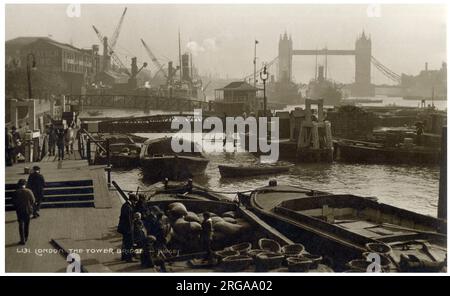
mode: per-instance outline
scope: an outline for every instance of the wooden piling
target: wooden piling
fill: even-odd
[[[438,211],[438,218],[442,219],[447,220],[447,128],[445,125],[442,129],[441,146],[441,152],[440,173],[439,190]],[[442,233],[446,233],[448,231],[445,229],[438,229],[438,231]]]

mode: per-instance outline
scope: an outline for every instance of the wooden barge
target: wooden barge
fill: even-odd
[[[444,271],[446,264],[447,248],[446,244],[447,239],[446,235],[440,233],[446,229],[446,221],[380,203],[370,198],[351,195],[337,195],[288,186],[280,186],[274,185],[255,190],[250,196],[242,197],[242,201],[257,215],[290,239],[303,242],[308,250],[313,250],[331,262],[334,269],[342,271],[356,268],[351,264],[358,265],[359,271],[363,272],[369,263],[363,258],[372,252],[377,254],[389,263],[382,267],[384,271],[399,271],[403,272],[416,271]]]
[[[143,176],[145,179],[159,181],[167,178],[171,180],[183,180],[194,176],[203,174],[209,162],[209,160],[200,152],[195,152],[202,150],[194,147],[196,143],[185,140],[182,141],[188,141],[191,152],[174,152],[171,146],[172,137],[166,137],[157,139],[145,141],[140,153],[140,163]]]
[[[219,165],[218,167],[220,174],[222,178],[235,178],[252,176],[274,174],[287,172],[294,166],[291,164],[282,165],[280,164],[256,164],[254,165]]]
[[[162,220],[165,224],[165,233],[166,243],[153,252],[152,256],[155,267],[148,271],[189,272],[243,272],[266,271],[278,272],[295,271],[332,272],[333,270],[320,262],[322,258],[312,255],[300,244],[296,244],[278,231],[260,219],[255,214],[236,203],[228,200],[222,195],[210,192],[205,188],[194,185],[169,185],[175,183],[171,182],[163,187],[157,189],[146,197],[146,207],[152,211],[156,208],[164,214]],[[214,234],[212,240],[213,260],[205,260],[206,253],[201,242],[201,225],[204,211],[210,213],[213,221]],[[300,264],[288,266],[287,258],[303,256]],[[127,198],[122,192],[123,197]]]
[[[130,134],[98,134],[93,137],[97,141],[102,142],[104,147],[107,141],[109,142],[110,164],[115,168],[124,169],[137,167],[139,164],[139,156],[142,145],[146,138],[145,138]],[[107,153],[98,146],[96,146],[95,158],[94,159],[94,164],[99,165],[105,165],[108,164]]]
[[[402,144],[395,146],[387,146],[383,144],[351,140],[340,140],[334,142],[336,157],[334,158],[348,162],[381,163],[403,163],[426,164],[439,164],[441,156],[440,149],[431,147],[419,146],[413,144],[407,145]]]

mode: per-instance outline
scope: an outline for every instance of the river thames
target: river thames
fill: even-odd
[[[221,178],[218,169],[218,164],[239,164],[256,162],[256,158],[252,154],[244,152],[240,153],[208,153],[204,154],[210,161],[204,175],[194,177],[195,183],[217,190],[231,192],[243,191],[267,185],[270,179],[276,179],[278,183],[299,186],[339,194],[343,193],[366,196],[375,197],[381,202],[420,213],[433,216],[437,216],[437,208],[439,181],[439,166],[395,165],[353,164],[338,162],[330,164],[305,163],[297,164],[286,174],[230,179]],[[139,168],[124,171],[113,169],[113,178],[123,189],[136,190],[139,185],[141,191],[151,189],[152,185],[142,179]],[[108,116],[115,117],[152,115],[142,111],[124,110],[119,111],[105,109],[100,116]],[[396,100],[397,105],[416,106],[416,101]],[[137,134],[149,138],[157,138],[169,134]],[[446,101],[441,101],[437,108],[446,109]],[[234,197],[233,193],[229,195],[230,199]],[[391,103],[387,101],[383,104]]]

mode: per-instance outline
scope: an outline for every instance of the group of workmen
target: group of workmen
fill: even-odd
[[[73,123],[66,128],[57,128],[51,123],[46,126],[46,142],[48,149],[48,154],[51,156],[58,156],[58,160],[64,160],[64,154],[72,154],[75,140],[75,129]],[[24,129],[20,127],[17,129],[14,125],[10,130],[7,126],[5,132],[5,160],[6,166],[11,166],[20,161],[21,159],[24,160],[25,150],[24,140],[25,136],[24,132],[28,131],[29,128]]]
[[[55,147],[57,148],[57,152],[58,160],[64,160],[64,150],[66,150],[66,153],[69,154],[73,153],[73,148],[75,139],[75,135],[74,124],[69,125],[66,129],[61,128],[57,128],[52,125],[54,124],[48,124],[46,132],[47,136],[48,150],[50,156],[55,156]]]
[[[136,254],[135,249],[142,248],[141,263],[142,267],[154,267],[150,252],[153,252],[155,247],[160,247],[165,245],[164,225],[162,220],[163,212],[156,207],[151,209],[147,207],[144,195],[129,194],[125,202],[122,206],[117,230],[122,236],[122,240],[121,261],[132,262]]]
[[[28,181],[24,179],[20,179],[17,184],[17,188],[12,199],[16,211],[19,227],[20,245],[25,245],[29,237],[29,227],[31,218],[37,218],[40,216],[39,212],[41,204],[44,198],[44,194],[45,180],[43,176],[40,172],[40,167],[34,165],[32,173],[28,176]]]
[[[147,204],[145,195],[141,194],[138,195],[131,193],[122,206],[117,230],[122,236],[121,261],[133,262],[136,255],[137,257],[136,249],[142,248],[142,252],[140,258],[141,266],[145,268],[154,267],[152,255],[158,251],[165,248],[167,243],[166,238],[168,224],[163,219],[164,213],[159,207],[155,206],[149,207]],[[203,213],[202,232],[202,244],[206,253],[205,259],[209,261],[213,260],[213,253],[211,248],[211,244],[213,237],[213,223],[209,212]],[[166,269],[163,261],[158,264],[161,268]]]

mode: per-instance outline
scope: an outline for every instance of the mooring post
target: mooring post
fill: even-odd
[[[106,139],[106,152],[107,162],[107,166],[105,169],[107,173],[107,183],[108,187],[111,187],[111,171],[110,154],[110,140],[108,139]]]
[[[440,174],[439,187],[438,213],[438,218],[445,220],[447,220],[447,128],[445,125],[442,129],[441,146]],[[446,233],[448,231],[445,229],[438,229],[438,231],[442,233]]]

